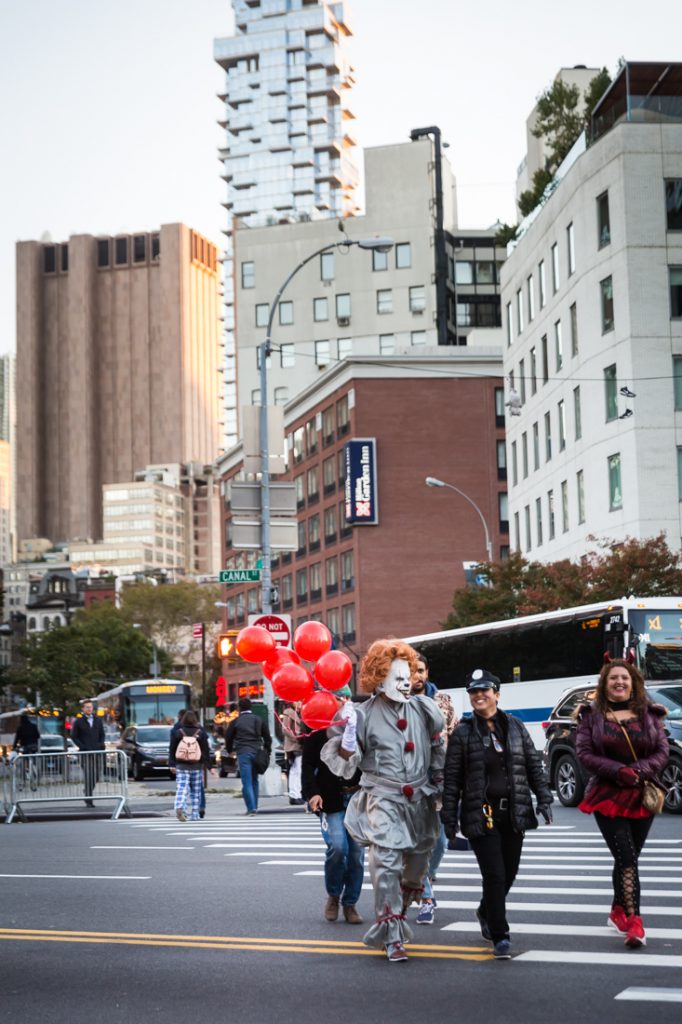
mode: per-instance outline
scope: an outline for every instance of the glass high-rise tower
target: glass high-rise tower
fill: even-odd
[[[359,176],[351,155],[355,144],[351,129],[353,115],[347,104],[354,78],[344,45],[350,33],[344,2],[321,0],[231,0],[235,16],[235,36],[215,40],[213,55],[225,72],[223,126],[227,135],[220,153],[227,190],[227,246],[225,268],[225,435],[228,446],[234,442],[237,432],[234,343],[234,231],[239,228],[351,215],[356,212],[355,193]]]

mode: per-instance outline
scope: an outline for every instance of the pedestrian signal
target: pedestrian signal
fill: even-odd
[[[236,642],[239,631],[234,630],[221,633],[218,637],[216,646],[217,652],[217,657],[222,660],[226,660],[236,662],[242,660],[238,654],[236,648]]]

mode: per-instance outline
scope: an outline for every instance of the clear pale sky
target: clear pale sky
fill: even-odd
[[[232,34],[233,21],[230,0],[0,0],[0,81],[2,141],[0,160],[0,353],[14,350],[14,245],[17,239],[38,239],[47,230],[56,242],[78,232],[113,233],[155,228],[162,223],[184,221],[222,245],[224,187],[215,151],[223,136],[217,124],[222,73],[212,59],[213,37]],[[513,190],[516,168],[524,155],[525,120],[537,97],[562,65],[606,66],[613,72],[620,55],[632,60],[682,60],[679,43],[682,15],[679,0],[659,0],[649,8],[634,0],[577,0],[559,5],[543,0],[485,0],[354,0],[350,5],[357,82],[353,103],[358,141],[364,147],[406,140],[412,127],[435,124],[441,126],[458,183],[460,227],[482,227],[514,217]]]

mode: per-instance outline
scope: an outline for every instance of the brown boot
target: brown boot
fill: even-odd
[[[346,922],[350,924],[363,924],[363,919],[358,912],[354,905],[343,905],[343,914]]]
[[[337,921],[339,912],[339,897],[328,896],[325,906],[324,915],[327,921],[333,922]]]

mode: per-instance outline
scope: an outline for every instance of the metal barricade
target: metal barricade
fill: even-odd
[[[107,751],[71,752],[55,752],[32,754],[22,754],[14,758],[9,766],[9,777],[5,785],[6,823],[11,823],[15,817],[26,820],[22,809],[24,805],[42,803],[84,803],[93,807],[96,802],[116,800],[111,819],[116,821],[122,813],[131,816],[127,805],[128,789],[127,758],[122,750]]]

